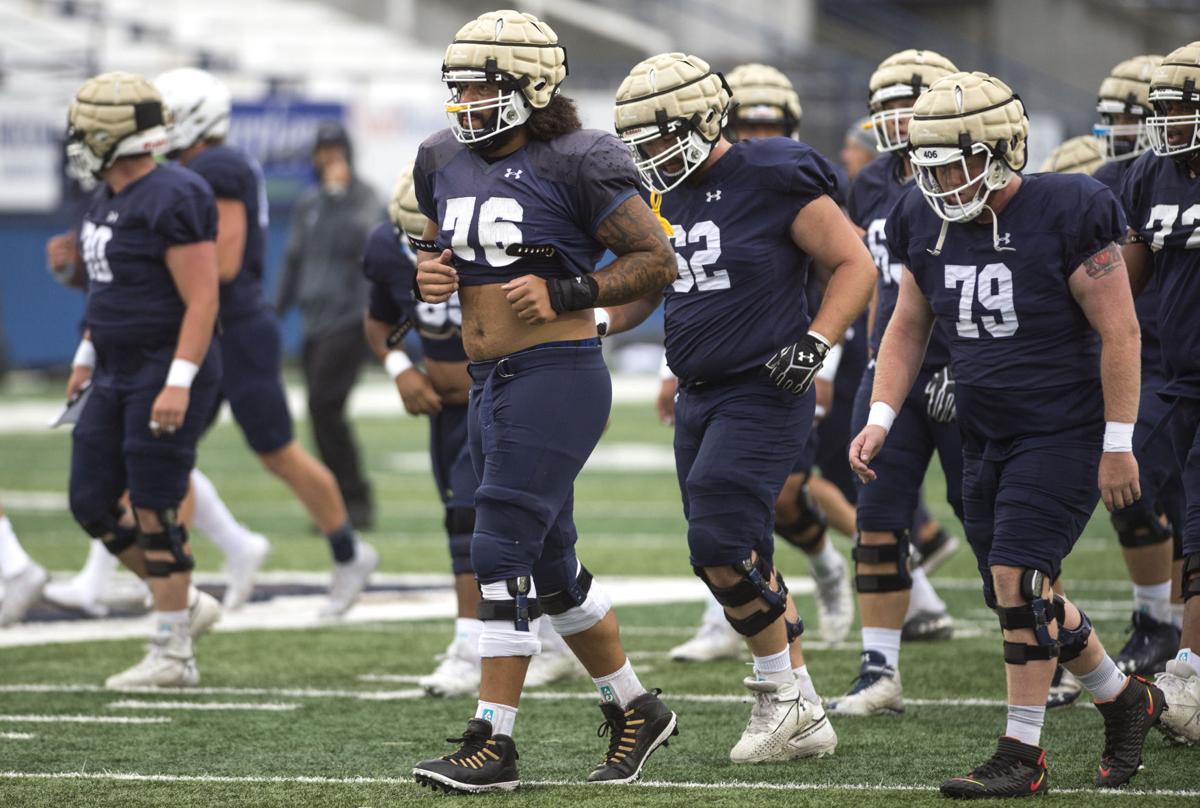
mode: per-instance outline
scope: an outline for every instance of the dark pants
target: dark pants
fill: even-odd
[[[353,433],[345,417],[345,408],[350,391],[356,382],[366,354],[366,347],[360,324],[355,324],[344,329],[306,340],[303,349],[303,365],[308,392],[308,406],[314,438],[321,458],[334,474],[355,526],[371,521],[371,489],[363,474],[359,450]]]
[[[455,575],[473,572],[470,555],[472,535],[455,519],[454,512],[474,509],[474,496],[479,483],[473,464],[468,443],[468,422],[469,412],[467,406],[446,406],[441,411],[430,416],[430,452],[434,479],[447,514],[446,520],[453,571]]]

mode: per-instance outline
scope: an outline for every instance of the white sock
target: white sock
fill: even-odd
[[[725,612],[724,608],[710,593],[706,603],[706,607],[702,620],[703,624],[721,623],[726,621]]]
[[[795,677],[796,683],[804,699],[810,703],[815,704],[820,704],[820,699],[806,665],[792,669]]]
[[[875,651],[883,654],[888,665],[897,669],[901,642],[901,630],[895,630],[883,628],[868,627],[864,626],[861,630],[862,644],[864,651]]]
[[[1169,579],[1158,584],[1144,585],[1133,584],[1133,590],[1135,611],[1144,613],[1158,622],[1168,623],[1171,619],[1171,606],[1170,601],[1171,581]]]
[[[1184,618],[1184,606],[1182,603],[1176,604],[1172,603],[1170,608],[1171,620],[1172,625],[1177,629],[1182,630]]]
[[[1181,648],[1178,652],[1175,658],[1176,661],[1189,665],[1196,671],[1197,675],[1200,675],[1200,654],[1192,653],[1191,648]]]
[[[167,636],[171,645],[178,649],[182,646],[186,648],[187,655],[191,655],[191,642],[189,630],[189,609],[174,611],[155,611],[154,620],[157,636]]]
[[[479,658],[479,637],[483,628],[483,622],[477,619],[460,617],[455,619],[455,642],[460,643],[468,649],[471,656],[478,662]]]
[[[547,617],[540,621],[538,634],[541,645],[541,654],[572,654],[571,650],[562,637],[554,628],[550,619]]]
[[[906,619],[921,611],[939,613],[947,611],[945,604],[935,591],[924,570],[920,568],[913,569],[911,575],[913,582],[910,594],[909,605],[906,615]]]
[[[1117,697],[1126,684],[1127,678],[1116,666],[1114,661],[1109,656],[1104,656],[1096,668],[1088,673],[1077,677],[1082,685],[1092,694],[1094,701],[1101,702],[1111,701]]]
[[[492,725],[494,735],[501,735],[512,736],[518,709],[511,706],[479,700],[475,717],[489,721]]]
[[[845,565],[844,560],[834,547],[832,541],[826,538],[822,548],[815,555],[809,556],[809,559],[814,577],[821,580],[827,580],[840,576]]]
[[[83,589],[88,601],[96,602],[110,587],[112,578],[117,568],[119,562],[116,556],[109,552],[100,540],[96,539],[90,542],[89,552],[83,568],[73,579]]]
[[[795,676],[792,671],[790,659],[790,650],[786,646],[782,651],[764,656],[753,655],[753,667],[757,678],[761,680],[774,681],[785,684],[795,681]]]
[[[22,573],[33,562],[22,547],[7,516],[0,516],[0,577],[10,578]]]
[[[198,469],[191,471],[191,481],[195,497],[194,525],[208,536],[226,557],[235,556],[244,552],[244,548],[251,542],[251,532],[237,521],[224,503],[212,482]]]
[[[1032,706],[1010,705],[1008,709],[1006,730],[1005,735],[1027,744],[1035,746],[1040,746],[1040,735],[1044,722],[1046,710],[1045,706]]]
[[[612,702],[623,708],[639,696],[647,692],[634,671],[630,661],[627,658],[622,667],[610,674],[597,678],[592,679],[603,701]]]

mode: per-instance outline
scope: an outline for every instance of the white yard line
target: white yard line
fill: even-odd
[[[0,739],[5,740],[31,740],[36,737],[34,734],[18,732],[0,732]]]
[[[139,718],[104,716],[56,714],[1,714],[0,723],[70,723],[93,724],[160,724],[169,723],[173,720],[168,717],[145,717]]]
[[[135,782],[257,784],[374,785],[413,785],[412,778],[363,776],[357,777],[287,776],[253,775],[248,776],[151,774],[97,771],[34,772],[0,771],[0,779],[55,780],[79,780]],[[707,782],[646,780],[630,784],[633,788],[705,790],[763,790],[789,792],[843,791],[848,792],[934,792],[938,787],[931,785],[887,784],[879,783],[785,783],[742,781]],[[1051,793],[1105,797],[1200,797],[1200,789],[1128,789],[1114,790],[1054,788]],[[526,780],[521,785],[531,787],[587,787],[583,780]]]
[[[421,679],[426,677],[419,675],[381,674],[364,674],[355,677],[357,681],[372,683],[392,683],[415,684]]]
[[[202,702],[180,701],[141,701],[132,699],[113,701],[106,706],[111,709],[187,710],[214,711],[257,711],[280,712],[299,709],[302,705],[291,703],[257,703],[235,702]]]

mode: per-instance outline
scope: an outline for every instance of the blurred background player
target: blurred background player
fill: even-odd
[[[10,520],[0,504],[0,628],[20,622],[31,606],[37,602],[49,577],[45,569],[31,559],[21,545]]]
[[[946,476],[947,502],[961,520],[961,441],[955,415],[953,387],[949,369],[948,335],[942,324],[935,327],[919,374],[906,394],[887,443],[873,462],[878,478],[859,490],[857,499],[856,586],[862,625],[862,655],[858,677],[844,696],[830,700],[828,709],[835,714],[862,715],[897,713],[904,711],[899,663],[901,639],[947,638],[953,631],[946,606],[934,590],[923,568],[910,559],[915,514],[921,503],[920,488],[935,452]],[[957,70],[947,58],[931,50],[904,50],[883,60],[870,78],[868,99],[879,156],[860,171],[848,198],[848,215],[863,235],[878,272],[870,334],[872,355],[876,356],[897,300],[902,267],[889,255],[884,228],[897,201],[912,188],[913,171],[908,156],[908,127],[915,101],[937,80]],[[873,361],[862,378],[855,401],[853,427],[857,434],[866,423],[875,374]]]
[[[374,508],[370,485],[365,476],[357,441],[345,415],[346,403],[366,357],[361,328],[362,311],[367,299],[366,283],[361,274],[360,260],[368,232],[384,219],[384,208],[373,189],[354,173],[352,144],[343,126],[329,120],[319,127],[311,156],[319,185],[305,192],[293,210],[286,252],[275,303],[276,313],[283,314],[296,304],[300,309],[303,333],[302,363],[306,382],[311,426],[320,458],[335,477],[352,524],[358,530],[369,530],[374,524]]]
[[[471,564],[471,539],[475,521],[474,496],[478,483],[467,441],[469,374],[461,336],[462,314],[458,294],[439,304],[421,302],[414,297],[415,257],[406,234],[423,234],[427,221],[416,203],[411,164],[399,175],[389,206],[390,223],[381,224],[369,233],[363,259],[363,271],[371,286],[363,324],[367,343],[394,381],[407,413],[430,416],[430,457],[436,486],[444,507],[457,607],[454,637],[435,671],[417,682],[428,694],[447,697],[477,695],[480,682],[479,636],[484,624],[478,619],[479,589]],[[530,661],[525,687],[544,685],[582,671],[577,660],[546,619],[540,622],[541,652]],[[414,328],[420,340],[424,368],[415,366],[404,350],[404,336]]]
[[[863,168],[878,157],[877,144],[870,116],[857,119],[846,131],[839,154],[840,163],[850,182],[854,182]]]
[[[170,157],[201,176],[215,193],[218,215],[217,254],[220,277],[220,333],[216,341],[222,360],[221,396],[210,415],[210,423],[219,414],[221,399],[227,400],[244,437],[266,468],[287,484],[329,542],[335,566],[329,599],[321,610],[322,616],[338,616],[350,609],[380,561],[375,550],[357,538],[333,474],[296,442],[281,376],[282,339],[278,322],[261,288],[267,223],[266,191],[259,166],[242,151],[224,144],[231,117],[231,97],[228,89],[209,72],[182,67],[162,74],[154,80],[172,117],[168,129]],[[224,604],[231,609],[241,605],[250,596],[254,576],[270,549],[266,539],[241,527],[221,502],[212,483],[203,475],[192,476],[196,496],[195,525],[225,544],[229,576]]]
[[[647,758],[677,732],[675,714],[639,680],[623,648],[610,598],[577,559],[573,512],[574,482],[605,428],[611,403],[611,380],[601,354],[594,308],[626,303],[666,286],[675,275],[674,257],[657,221],[636,192],[636,176],[627,151],[613,135],[581,128],[573,102],[558,93],[567,72],[565,52],[552,28],[531,15],[506,10],[486,13],[461,28],[446,51],[442,76],[452,95],[445,108],[451,126],[422,143],[414,171],[415,193],[426,224],[418,255],[417,279],[423,301],[442,304],[459,291],[463,318],[462,334],[471,376],[468,441],[479,483],[470,558],[482,593],[480,649],[483,660],[479,702],[455,753],[419,763],[412,771],[417,782],[446,790],[472,792],[516,789],[519,782],[512,734],[529,659],[540,651],[536,624],[543,610],[595,681],[609,744],[603,760],[588,776],[589,782],[627,783],[637,779]],[[592,272],[606,248],[617,257],[605,268]]]
[[[816,403],[810,385],[829,351],[866,307],[874,275],[869,256],[831,195],[838,189],[835,169],[811,148],[787,137],[761,138],[731,144],[722,134],[732,97],[722,76],[696,56],[669,52],[636,64],[617,92],[615,120],[618,133],[630,149],[654,210],[673,231],[679,276],[672,285],[620,310],[610,310],[612,333],[623,331],[646,319],[665,297],[666,360],[681,381],[675,404],[675,454],[692,568],[722,605],[729,624],[744,637],[753,657],[754,674],[742,682],[757,698],[747,725],[729,758],[739,764],[831,755],[838,744],[804,663],[798,639],[804,628],[772,559],[776,499],[809,437]],[[834,271],[822,307],[810,324],[803,290],[810,261]]]
[[[1178,653],[1155,679],[1170,705],[1160,725],[1173,740],[1194,744],[1200,742],[1200,453],[1200,332],[1196,320],[1200,307],[1200,215],[1200,92],[1200,40],[1170,52],[1152,74],[1148,96],[1154,113],[1146,119],[1147,135],[1153,151],[1136,158],[1122,179],[1121,194],[1131,232],[1123,251],[1136,293],[1152,279],[1159,281],[1157,323],[1165,381],[1159,394],[1171,400],[1171,411],[1163,416],[1182,477],[1186,507],[1181,529],[1183,544],[1182,594],[1185,608]]]
[[[155,155],[167,149],[166,113],[159,92],[144,77],[116,71],[95,77],[80,87],[70,108],[67,153],[74,174],[91,175],[104,183],[86,214],[78,243],[89,277],[85,335],[70,384],[78,386],[91,375],[92,393],[72,434],[70,505],[78,524],[148,582],[153,596],[155,631],[143,662],[105,681],[112,688],[196,685],[199,679],[192,648],[193,635],[207,629],[220,613],[215,600],[190,588],[193,560],[179,512],[186,494],[198,439],[220,391],[220,356],[212,339],[218,311],[217,210],[211,190],[197,175],[175,166],[156,166]],[[133,513],[118,503],[127,487]],[[94,375],[81,371],[94,364]]]

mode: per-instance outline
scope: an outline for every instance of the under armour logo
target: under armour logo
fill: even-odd
[[[722,193],[720,189],[712,192],[706,192],[706,202],[720,201]]]
[[[816,361],[816,357],[815,354],[807,352],[800,352],[796,355],[798,360],[806,363],[812,363]]]
[[[1002,236],[997,236],[995,241],[996,245],[1009,245],[1011,241],[1011,233],[1006,233]]]
[[[119,211],[110,211],[106,216],[105,221],[107,224],[111,224],[115,223],[118,219],[119,215]]]
[[[504,173],[505,178],[509,178],[520,179],[524,170],[507,168]]]

